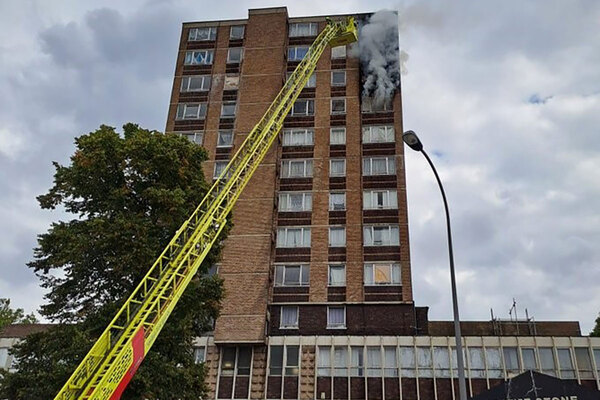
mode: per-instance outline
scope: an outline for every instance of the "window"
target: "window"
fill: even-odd
[[[391,156],[386,157],[363,157],[363,176],[386,175],[396,175],[396,170],[395,157]]]
[[[345,265],[329,265],[328,282],[328,286],[338,286],[342,287],[346,285],[345,278]]]
[[[189,34],[188,39],[190,41],[207,41],[216,39],[217,27],[202,27],[200,28],[193,28],[189,30]]]
[[[206,350],[204,346],[200,347],[198,347],[194,348],[194,361],[196,364],[203,363],[205,360],[205,350]],[[1,366],[1,362],[0,364]]]
[[[344,98],[332,98],[331,101],[331,114],[345,114],[346,110],[346,99]]]
[[[483,349],[480,347],[468,347],[469,363],[470,378],[485,378],[485,366],[483,353]]]
[[[385,263],[367,263],[364,267],[364,285],[401,285],[401,279],[400,264],[391,263],[393,264]]]
[[[332,71],[331,74],[331,86],[346,86],[346,72],[344,71]]]
[[[329,196],[329,210],[332,211],[342,211],[346,209],[346,196],[345,192],[332,192]]]
[[[541,368],[540,367],[541,372],[549,375],[556,376],[556,366],[554,358],[553,349],[550,347],[539,347],[538,350],[540,360]]]
[[[523,364],[523,369],[526,370],[538,370],[537,363],[535,352],[535,348],[522,348],[521,351],[522,358]]]
[[[318,346],[318,352],[317,375],[319,376],[331,376],[331,348],[328,346]]]
[[[249,376],[250,374],[252,354],[252,348],[249,346],[242,346],[237,348],[238,352],[237,357],[237,375]]]
[[[245,30],[245,26],[243,25],[239,25],[237,26],[231,26],[230,31],[230,40],[243,39],[244,37]]]
[[[400,347],[400,351],[399,355],[400,357],[401,377],[416,377],[416,371],[415,352],[413,347]]]
[[[200,119],[204,119],[206,112],[207,107],[206,103],[186,104],[178,104],[176,115],[176,120]]]
[[[305,85],[304,88],[315,88],[316,86],[316,74],[314,73],[312,73]],[[287,72],[286,75],[286,79],[289,79],[293,72]]]
[[[224,376],[233,376],[234,374],[235,363],[236,353],[236,347],[225,347],[222,349],[221,368],[221,374]]]
[[[235,117],[236,111],[236,103],[234,102],[225,102],[222,104],[221,113],[221,117],[224,118],[231,118]]]
[[[375,100],[369,97],[362,97],[362,112],[366,113],[386,111],[393,111],[392,99],[381,99]]]
[[[559,366],[560,370],[561,378],[566,379],[575,379],[575,375],[570,349],[566,348],[557,349],[557,353]]]
[[[235,47],[233,48],[229,48],[228,51],[227,59],[227,63],[232,64],[237,64],[241,63],[243,56],[243,48],[239,47]]]
[[[317,23],[293,23],[289,25],[289,37],[317,36]]]
[[[397,377],[398,375],[397,361],[396,352],[396,347],[388,346],[384,346],[384,377]]]
[[[309,286],[309,265],[277,265],[275,268],[275,286]]]
[[[217,147],[221,148],[224,147],[232,147],[233,143],[233,131],[229,130],[225,131],[219,131],[218,134],[217,143]]]
[[[503,374],[502,359],[500,349],[496,347],[486,347],[485,352],[488,371],[488,378],[503,378],[504,372]]]
[[[330,145],[345,145],[346,141],[346,128],[344,127],[341,128],[339,127],[335,128],[331,128],[330,133]]]
[[[291,192],[287,193],[279,193],[279,212],[294,212],[311,211],[312,207],[312,194],[309,192]]]
[[[449,355],[448,348],[444,347],[439,347],[435,346],[437,347],[433,347],[433,363],[435,371],[436,377],[443,378],[450,378],[450,360]]]
[[[333,375],[340,377],[346,377],[348,369],[347,367],[348,355],[348,350],[346,346],[335,346],[333,351],[334,355],[334,368]]]
[[[331,58],[334,59],[346,58],[346,46],[344,45],[345,46],[341,46],[333,47],[331,50]]]
[[[344,247],[346,244],[346,232],[345,227],[329,227],[329,247]]]
[[[294,104],[291,111],[291,115],[296,116],[305,116],[314,115],[314,99],[297,99]]]
[[[344,159],[331,159],[330,162],[330,176],[341,176],[341,177],[345,176],[346,172],[346,160]]]
[[[1,347],[3,348],[0,348],[0,370],[3,369],[7,369],[9,368],[8,361],[8,351],[9,349],[5,347]]]
[[[397,209],[397,190],[393,189],[388,190],[365,190],[363,193],[363,207],[365,210],[370,209]]]
[[[281,171],[282,178],[299,178],[312,177],[313,173],[313,160],[283,160],[282,163],[282,173]]]
[[[372,377],[381,377],[381,350],[379,346],[367,346],[367,376]]]
[[[197,144],[202,145],[203,141],[203,132],[188,132],[184,133],[181,133],[181,137],[182,136],[186,138],[191,142]]]
[[[346,328],[345,317],[345,307],[332,306],[327,308],[327,328],[335,329]]]
[[[212,264],[203,275],[205,277],[209,277],[217,275],[218,273],[219,268],[219,264]]]
[[[295,345],[289,345],[285,347],[286,353],[286,361],[285,376],[297,376],[299,372],[299,346]]]
[[[431,348],[429,347],[417,347],[417,363],[419,371],[419,377],[433,377],[432,363],[433,363],[432,359]]]
[[[504,361],[507,374],[516,373],[520,372],[520,364],[516,347],[504,347],[503,349]]]
[[[181,92],[185,92],[206,91],[210,90],[211,82],[211,75],[201,75],[199,76],[186,76],[182,78],[181,88]]]
[[[351,361],[350,376],[364,376],[364,351],[363,347],[355,346],[351,346]]]
[[[270,346],[269,369],[269,375],[281,376],[283,371],[283,346]]]
[[[592,364],[590,354],[588,348],[584,347],[575,347],[574,350],[577,367],[579,374],[580,379],[594,379]]]
[[[376,143],[395,142],[395,131],[393,126],[389,125],[383,126],[369,126],[363,127],[362,133],[362,137],[363,143]]]
[[[451,349],[451,364],[453,372],[453,376],[456,377],[458,376],[458,368],[457,363],[458,365],[457,356],[457,351],[455,347],[454,347],[452,348]],[[467,360],[465,353],[465,349],[463,346],[463,352],[462,350],[463,356],[463,361]],[[465,367],[466,369],[466,364]]]
[[[288,61],[301,61],[306,55],[308,51],[309,47],[307,46],[290,46],[288,49]]]
[[[219,178],[221,174],[225,169],[228,164],[229,161],[216,161],[214,165],[214,169],[213,178],[215,179]]]
[[[282,248],[310,247],[310,235],[311,233],[310,228],[306,227],[299,228],[293,227],[288,227],[284,228],[278,228],[277,235],[277,247]]]
[[[225,76],[224,85],[224,90],[238,90],[239,86],[239,75],[227,75]]]
[[[196,50],[194,51],[187,51],[185,56],[184,65],[210,65],[213,63],[213,59],[214,55],[213,50]]]
[[[384,225],[382,226],[364,226],[363,229],[364,242],[364,246],[399,246],[399,235],[398,226],[394,225]]]
[[[283,146],[312,146],[314,143],[314,129],[283,129]]]
[[[222,351],[221,366],[221,374],[225,376],[233,376],[235,374],[239,376],[246,376],[250,375],[250,367],[252,355],[252,348],[249,346],[241,346],[239,347],[224,347]]]
[[[298,328],[298,306],[282,306],[281,310],[280,329],[289,329]]]
[[[598,374],[596,375],[600,376],[600,349],[596,348],[594,349],[593,350],[594,357],[595,359],[596,367]]]

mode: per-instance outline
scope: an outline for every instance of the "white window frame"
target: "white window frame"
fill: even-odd
[[[343,45],[341,46],[337,46],[332,48],[331,51],[331,59],[345,59],[347,55],[346,47],[347,46]],[[340,54],[335,54],[338,53]]]
[[[330,159],[330,163],[329,168],[330,166],[329,175],[331,177],[342,177],[346,176],[346,159],[344,158],[332,158],[334,159]],[[332,167],[334,163],[338,163],[340,162],[344,163],[343,164],[343,172],[341,173],[334,173]]]
[[[282,160],[281,169],[282,172],[281,177],[284,178],[294,179],[295,178],[304,178],[313,176],[313,159],[286,159]],[[291,169],[290,167],[292,163],[296,163],[299,162],[304,162],[303,171],[303,175],[299,176],[291,175]],[[286,174],[283,173],[287,170],[288,173]]]
[[[233,130],[219,130],[217,134],[217,143],[216,147],[219,148],[229,148],[233,147],[234,135],[234,134]],[[231,134],[231,141],[232,142],[223,144],[221,138],[223,133],[224,134]]]
[[[184,61],[184,65],[212,65],[214,60],[214,51],[210,49],[204,49],[202,50],[192,50],[186,52]],[[203,53],[200,57],[200,61],[198,63],[196,53]]]
[[[287,227],[279,227],[277,230],[277,235],[276,248],[303,248],[310,247],[311,243],[311,227],[286,226]],[[293,230],[300,230],[301,244],[300,246],[287,246],[287,237],[288,233]],[[305,237],[305,234],[306,230],[309,236]],[[281,236],[284,238],[280,240]]]
[[[346,307],[344,306],[328,306],[327,309],[327,329],[346,329]],[[342,309],[343,311],[344,320],[342,324],[335,324],[335,325],[330,322],[330,314],[332,309]]]
[[[346,98],[344,97],[334,97],[336,98],[331,98],[330,103],[331,115],[341,115],[346,114]],[[343,111],[334,111],[333,108],[333,103],[338,101],[342,101],[344,106]]]
[[[330,145],[345,145],[346,143],[346,127],[334,127],[330,128]],[[338,131],[343,132],[343,141],[341,142],[335,142],[332,140],[333,138],[334,131]]]
[[[213,178],[215,179],[219,178],[222,172],[226,167],[229,162],[229,160],[219,160],[215,161],[213,173]],[[223,170],[222,170],[218,172],[216,171],[218,170],[217,165],[223,165]]]
[[[399,246],[399,226],[395,224],[391,224],[387,225],[363,225],[363,243],[365,247],[393,246]],[[367,236],[364,232],[367,230],[371,231],[370,235],[372,239],[374,239],[374,234],[375,230],[382,229],[386,229],[387,227],[388,232],[388,236],[390,239],[389,243],[383,243],[377,244],[373,241],[373,243],[367,243]],[[392,232],[394,229],[397,231],[397,235],[398,242],[393,241],[392,238],[393,237]]]
[[[279,192],[279,212],[304,212],[312,210],[312,192]],[[297,195],[302,195],[302,209],[296,210],[291,207],[292,202],[291,197]]]
[[[180,103],[177,105],[176,116],[176,120],[198,120],[205,119],[207,111],[207,103]],[[195,117],[186,117],[189,108],[193,107],[198,107]]]
[[[298,23],[289,23],[289,37],[312,37],[317,35],[318,29],[318,24],[315,22],[302,22]],[[308,28],[308,35],[300,34],[299,30],[300,26],[304,26]]]
[[[183,76],[181,81],[180,92],[198,92],[209,91],[211,87],[211,75],[189,75],[187,76]],[[200,89],[190,89],[192,79],[201,79],[202,83],[200,86]]]
[[[275,264],[275,274],[274,287],[308,287],[310,283],[310,268],[309,264]],[[286,284],[286,271],[290,268],[300,268],[299,276],[299,280],[297,284]],[[306,276],[308,281],[303,281],[304,274],[305,270],[307,272]],[[279,279],[281,273],[283,276]]]
[[[398,204],[397,189],[374,189],[370,190],[363,190],[363,209],[366,210],[395,209],[398,209]],[[377,203],[377,198],[380,193],[382,194],[383,203],[381,207]]]
[[[202,27],[192,28],[189,30],[188,37],[188,41],[212,41],[216,40],[217,31],[217,27],[215,26],[211,26],[209,27]],[[203,30],[207,30],[208,32],[207,38],[198,38],[198,32]]]
[[[328,286],[331,287],[345,287],[346,285],[346,265],[344,264],[329,264],[328,267]],[[334,268],[338,268],[343,270],[343,274],[344,278],[343,283],[335,284],[331,282],[331,269]]]
[[[346,85],[346,71],[344,70],[332,70],[331,73],[331,86],[334,87],[345,87]],[[334,75],[336,75],[337,74],[342,74],[343,78],[343,82],[339,83],[336,83],[334,80]]]
[[[329,247],[346,247],[346,230],[345,226],[332,226],[334,227],[329,227],[329,239],[328,244],[329,242]],[[332,243],[332,230],[344,231],[343,232],[343,243]]]
[[[314,129],[310,128],[290,128],[288,129],[284,129],[282,133],[282,146],[286,147],[289,146],[314,146]],[[300,144],[293,143],[293,137],[299,134],[303,134],[304,138],[304,142]]]
[[[230,40],[232,40],[243,39],[245,35],[245,25],[234,25],[230,27],[230,37],[229,35]],[[233,34],[234,28],[241,28],[241,35],[239,36]]]
[[[329,211],[342,211],[346,210],[346,192],[330,192],[329,195]],[[343,197],[343,207],[341,208],[335,208],[335,204],[336,204],[333,200],[334,195],[335,196],[339,196]]]
[[[195,346],[194,349],[194,363],[197,364],[204,363],[206,359],[206,346]],[[199,357],[199,354],[201,354],[201,357]]]
[[[364,126],[362,130],[362,137],[363,143],[390,143],[395,142],[395,130],[393,125],[371,125],[369,126]],[[384,140],[379,140],[378,135],[374,134],[374,129],[384,129],[385,134],[383,135],[385,136]]]
[[[221,107],[221,111],[220,118],[235,118],[237,111],[237,102],[229,101],[227,101],[222,103]],[[233,105],[233,114],[224,114],[224,111],[226,106],[230,106]]]
[[[377,176],[392,175],[396,175],[396,161],[395,156],[374,156],[370,157],[363,157],[363,176]],[[380,160],[385,158],[386,162],[386,169],[385,173],[379,174],[373,174],[373,160]],[[365,169],[369,168],[368,169],[367,173],[365,173]]]
[[[309,46],[305,45],[299,45],[297,46],[289,46],[288,49],[288,61],[294,62],[297,61],[302,61],[307,54],[309,50]],[[301,58],[299,55],[299,53],[304,53],[304,54]],[[306,52],[303,51],[306,50]],[[298,50],[303,50],[301,51]]]
[[[202,131],[198,131],[196,132],[180,132],[179,135],[186,138],[186,139],[195,144],[202,145],[203,143],[204,136],[204,132]]]
[[[307,81],[304,87],[305,88],[315,88],[316,86],[316,73],[313,72]],[[286,81],[290,78],[293,73],[294,72],[287,72],[286,75]]]
[[[363,270],[363,282],[364,286],[398,286],[402,285],[402,277],[401,268],[399,263],[389,262],[370,262],[364,263]],[[376,282],[375,275],[375,271],[376,267],[387,267],[389,270],[389,275],[390,279],[389,282]],[[397,280],[394,279],[394,270],[398,271],[397,272]],[[371,272],[366,272],[369,270]]]
[[[310,116],[314,115],[314,99],[297,99],[294,103],[290,112],[290,115],[295,116]],[[295,110],[296,104],[299,104],[303,102],[305,102],[304,112],[297,113]],[[312,102],[312,112],[310,111],[311,107],[309,106]]]
[[[280,324],[279,328],[282,329],[298,329],[299,319],[299,307],[297,306],[281,306],[280,311]],[[283,325],[283,314],[284,308],[295,308],[296,310],[296,320],[294,325]]]
[[[227,59],[227,64],[239,64],[241,63],[243,59],[244,51],[243,47],[230,47],[232,48],[228,48]],[[232,50],[236,50],[235,51],[239,50],[239,60],[233,60],[231,56],[232,52]]]

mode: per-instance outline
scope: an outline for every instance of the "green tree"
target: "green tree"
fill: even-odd
[[[0,330],[5,326],[12,324],[21,323],[36,323],[37,321],[33,313],[26,315],[25,314],[24,310],[20,308],[14,309],[10,308],[10,299],[6,298],[0,298]]]
[[[126,124],[122,137],[112,127],[102,126],[94,132],[75,138],[76,149],[67,167],[55,163],[54,185],[47,193],[37,198],[43,209],[63,208],[75,216],[74,220],[54,222],[48,232],[39,235],[33,261],[29,263],[47,290],[46,302],[41,309],[41,314],[58,325],[49,331],[31,335],[14,349],[18,372],[5,374],[0,380],[0,398],[35,400],[53,398],[129,294],[141,279],[181,224],[191,213],[209,189],[200,165],[207,159],[205,150],[181,137],[142,129],[133,124]],[[202,264],[197,277],[191,283],[121,399],[199,399],[205,391],[203,366],[194,363],[192,339],[209,329],[217,316],[223,293],[222,281],[215,277],[203,277],[202,273],[219,258],[220,246],[216,245]]]
[[[600,337],[600,312],[599,314],[595,321],[595,325],[589,336],[594,337]]]

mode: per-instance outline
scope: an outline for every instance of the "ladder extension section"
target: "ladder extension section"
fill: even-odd
[[[115,400],[119,398],[157,337],[175,306],[225,225],[227,216],[258,166],[277,137],[286,117],[315,68],[318,60],[328,44],[343,45],[356,41],[356,28],[352,17],[344,21],[334,22],[328,19],[328,24],[311,45],[305,57],[287,81],[258,124],[254,127],[232,159],[188,220],[183,223],[167,246],[55,398],[55,400]]]

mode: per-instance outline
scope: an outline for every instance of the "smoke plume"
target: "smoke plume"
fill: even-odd
[[[391,101],[395,91],[400,85],[401,62],[400,57],[398,35],[398,16],[396,12],[385,10],[374,13],[367,21],[359,21],[359,37],[358,46],[363,76],[366,78],[363,85],[362,97],[371,97],[374,105],[381,106],[384,102]],[[402,57],[405,62],[408,55],[403,51]]]

